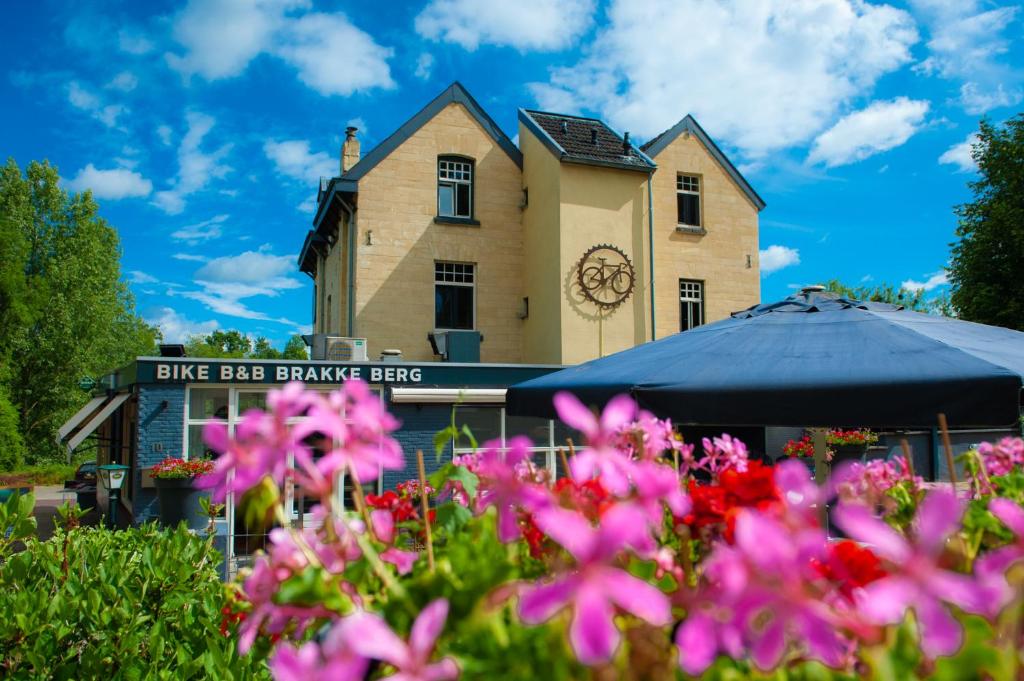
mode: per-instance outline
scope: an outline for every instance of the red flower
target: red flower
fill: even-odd
[[[727,541],[732,541],[733,526],[738,511],[743,508],[755,508],[763,510],[779,502],[780,498],[774,480],[774,469],[756,460],[750,460],[746,471],[741,472],[731,468],[721,472],[717,485],[699,485],[691,480],[689,488],[692,505],[691,512],[683,518],[684,522],[697,530],[722,525],[722,532]]]
[[[853,590],[864,586],[883,577],[887,574],[881,567],[879,558],[869,549],[851,540],[843,540],[828,544],[825,561],[814,561],[814,567],[822,576],[836,584],[840,592],[847,598],[852,600]]]

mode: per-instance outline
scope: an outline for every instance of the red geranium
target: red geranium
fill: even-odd
[[[748,461],[747,471],[741,472],[731,468],[721,472],[718,484],[700,485],[691,480],[689,490],[692,506],[691,512],[682,519],[685,523],[698,530],[723,525],[723,535],[730,542],[737,512],[743,508],[756,508],[762,510],[778,502],[780,497],[774,481],[774,469],[756,460]]]
[[[864,586],[887,575],[881,564],[879,558],[869,549],[851,540],[842,540],[828,544],[826,558],[822,561],[814,561],[814,567],[822,576],[836,584],[840,592],[847,598],[852,600],[853,590]]]
[[[150,470],[151,476],[156,479],[184,479],[197,477],[211,472],[215,464],[209,460],[200,459],[186,460],[179,458],[167,458],[153,466]]]

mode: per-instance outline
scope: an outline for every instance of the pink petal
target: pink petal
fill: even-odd
[[[226,423],[218,421],[209,423],[203,428],[202,438],[206,445],[219,454],[224,454],[228,449],[229,440],[228,431]]]
[[[343,619],[340,625],[345,627],[345,639],[349,641],[353,651],[366,658],[385,661],[399,668],[407,667],[411,661],[410,651],[405,642],[394,633],[383,619],[377,615],[361,612]]]
[[[801,630],[804,636],[806,645],[811,657],[815,658],[828,665],[834,667],[839,666],[844,651],[842,642],[839,637],[835,628],[830,623],[811,613],[806,611],[799,616],[801,621]]]
[[[615,451],[607,451],[599,458],[599,466],[601,474],[601,483],[603,487],[613,494],[620,497],[626,496],[630,492],[629,475],[630,466],[626,457]]]
[[[370,512],[370,517],[374,533],[379,540],[384,543],[389,544],[394,540],[394,520],[390,511],[382,509],[377,509]]]
[[[409,647],[413,656],[419,660],[424,661],[428,660],[438,637],[443,630],[449,609],[448,601],[441,597],[427,605],[420,613],[412,627],[409,639]]]
[[[617,568],[605,568],[600,577],[608,597],[618,606],[653,625],[660,626],[667,625],[671,620],[671,607],[667,596],[653,585]]]
[[[306,643],[298,649],[286,644],[278,646],[269,663],[275,681],[309,681],[310,677],[316,678],[320,660],[320,654],[319,647],[314,643]]]
[[[931,598],[920,598],[915,605],[915,610],[921,629],[921,646],[926,655],[932,658],[945,655],[950,655],[958,650],[962,642],[963,634],[961,626],[938,600]]]
[[[857,594],[858,608],[867,619],[878,624],[893,624],[902,620],[909,605],[917,597],[918,591],[917,585],[909,579],[893,576],[870,583]]]
[[[576,593],[574,614],[570,627],[570,642],[579,661],[586,666],[610,660],[620,640],[620,633],[614,624],[612,609],[599,587],[584,584]]]
[[[587,449],[578,452],[569,459],[569,466],[571,475],[574,481],[578,483],[586,482],[592,478],[597,464],[597,457],[593,450]]]
[[[782,528],[778,523],[759,512],[744,510],[738,516],[735,527],[735,543],[756,566],[775,571],[784,568],[792,563],[795,556],[793,549],[791,533]]]
[[[937,569],[927,576],[927,586],[933,595],[943,601],[955,604],[966,611],[980,614],[986,611],[988,604],[984,602],[984,598],[977,582],[970,576],[946,570]]]
[[[635,420],[637,412],[637,405],[634,399],[624,394],[615,397],[607,403],[603,411],[600,424],[602,429],[605,433],[612,433],[631,423]]]
[[[578,577],[570,576],[547,583],[539,583],[531,587],[524,589],[519,598],[519,615],[526,623],[535,624],[548,620],[558,611],[563,608],[568,601],[574,597],[579,581]]]
[[[458,666],[454,659],[447,657],[437,663],[427,666],[423,671],[420,677],[423,681],[445,681],[458,678],[460,671]]]
[[[717,643],[715,634],[716,622],[705,614],[697,610],[683,622],[676,635],[679,657],[679,664],[682,670],[688,674],[697,676],[707,669],[714,661],[717,654]]]
[[[521,536],[517,512],[512,508],[508,506],[498,506],[498,526],[497,528],[499,540],[504,543],[508,543],[517,539]]]
[[[535,522],[540,529],[570,552],[578,560],[586,560],[594,550],[597,539],[597,533],[591,526],[589,521],[583,516],[573,511],[558,507],[552,507],[540,511],[535,514]]]
[[[414,551],[405,551],[392,547],[380,553],[380,559],[393,565],[397,568],[399,575],[405,575],[411,572],[415,564],[419,557],[419,553]]]
[[[642,510],[634,504],[617,504],[609,509],[602,515],[595,543],[589,557],[596,560],[608,560],[625,548],[644,549],[650,547],[651,543],[648,523]]]
[[[997,498],[990,501],[989,506],[989,510],[1017,535],[1018,538],[1024,540],[1024,510],[1021,506],[1009,499],[1003,498]]]
[[[883,522],[877,519],[867,508],[858,505],[840,504],[834,512],[833,517],[837,525],[849,536],[854,539],[868,544],[874,552],[896,563],[902,563],[910,557],[910,549],[905,539],[894,530]]]
[[[764,629],[759,632],[750,631],[750,635],[754,639],[751,648],[751,657],[756,666],[763,670],[769,670],[778,665],[785,650],[785,623],[776,615],[771,616]]]
[[[915,521],[917,544],[933,555],[937,554],[942,548],[948,536],[959,523],[963,510],[962,504],[951,490],[943,489],[933,489],[920,504]]]
[[[799,509],[803,509],[818,503],[820,494],[817,486],[811,478],[809,469],[801,462],[794,460],[786,460],[775,466],[774,480],[781,493],[783,500],[789,505]]]
[[[556,410],[561,421],[582,433],[588,440],[596,437],[599,431],[597,419],[589,409],[572,394],[564,391],[555,394],[553,402]]]

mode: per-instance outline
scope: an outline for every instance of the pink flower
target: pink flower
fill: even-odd
[[[391,545],[396,537],[394,522],[394,517],[389,510],[378,509],[370,512],[371,522],[373,526],[374,535],[383,543]],[[379,555],[384,562],[390,563],[398,569],[399,574],[404,575],[410,573],[419,555],[417,551],[405,551],[392,546],[390,546]]]
[[[874,553],[891,563],[888,576],[867,585],[856,597],[858,610],[869,620],[879,624],[892,624],[902,621],[908,609],[913,608],[920,624],[922,650],[931,657],[951,654],[960,647],[963,634],[961,625],[952,617],[944,603],[954,604],[969,612],[981,613],[985,610],[978,585],[969,577],[940,567],[939,561],[946,540],[958,525],[963,512],[962,505],[953,492],[943,489],[936,489],[930,493],[920,505],[915,522],[915,540],[910,542],[862,506],[842,504],[835,511],[835,521],[851,538],[868,544]]]
[[[430,660],[437,639],[442,632],[448,613],[448,601],[442,598],[432,602],[423,609],[412,626],[408,643],[399,638],[379,616],[363,612],[344,619],[346,639],[354,652],[366,658],[380,660],[396,668],[396,673],[383,677],[395,681],[443,681],[457,678],[459,674],[458,666],[452,658],[446,657],[432,664]]]
[[[495,440],[485,444],[476,466],[476,472],[480,479],[480,489],[478,493],[478,505],[481,510],[492,505],[497,509],[498,535],[501,542],[509,542],[518,538],[521,533],[518,523],[519,507],[532,512],[550,503],[546,488],[524,481],[519,468],[523,462],[528,461],[530,440],[523,436],[516,436],[508,441],[507,451],[500,450],[500,442]]]
[[[1007,437],[994,444],[986,442],[980,444],[977,450],[983,461],[986,473],[991,476],[1002,476],[1010,473],[1014,468],[1024,466],[1024,439]]]
[[[983,600],[989,604],[988,615],[996,616],[1013,597],[1013,591],[1006,578],[1006,573],[1013,564],[1024,561],[1024,508],[1008,498],[994,498],[989,503],[989,510],[1016,535],[1016,542],[998,548],[987,553],[975,563],[975,573],[986,592]]]
[[[664,506],[667,506],[675,517],[682,517],[690,511],[691,505],[689,498],[684,494],[677,472],[670,466],[649,461],[640,461],[633,466],[633,476],[635,487],[635,499],[631,502],[643,511],[652,529],[659,530],[664,523]]]
[[[538,623],[549,619],[565,607],[572,607],[573,615],[570,630],[570,641],[579,661],[589,665],[609,660],[618,646],[621,636],[614,623],[615,605],[656,626],[668,625],[671,615],[668,597],[652,585],[611,564],[623,549],[644,545],[650,542],[644,517],[637,509],[624,505],[611,507],[603,516],[599,527],[593,528],[582,515],[560,508],[550,508],[535,514],[536,523],[543,531],[569,551],[576,560],[576,568],[545,583],[539,583],[525,590],[520,597],[519,614],[526,623]]]
[[[700,461],[699,465],[709,471],[712,475],[716,475],[727,469],[733,469],[739,472],[747,471],[748,451],[744,443],[738,439],[733,438],[726,433],[721,436],[711,439],[704,437],[702,441],[705,457]]]
[[[554,398],[554,405],[561,420],[583,434],[587,448],[576,453],[569,462],[572,476],[576,482],[585,482],[594,476],[595,470],[600,472],[602,485],[616,496],[624,496],[628,493],[631,468],[630,460],[618,447],[621,429],[632,422],[637,412],[636,402],[627,395],[619,395],[608,403],[599,419],[573,395],[567,392],[558,392]]]
[[[270,669],[275,681],[362,681],[365,677],[368,667],[368,660],[355,654],[348,648],[340,648],[336,643],[332,643],[333,633],[340,627],[335,627],[322,648],[313,642],[306,643],[298,648],[288,644],[278,645],[269,663]]]
[[[645,410],[640,410],[635,421],[622,427],[619,432],[619,447],[624,451],[632,456],[644,459],[653,459],[661,457],[668,452],[680,449],[681,444],[669,419],[660,420]]]

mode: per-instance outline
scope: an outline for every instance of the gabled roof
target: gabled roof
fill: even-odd
[[[765,208],[765,202],[757,193],[692,116],[688,114],[675,125],[644,144],[641,149],[651,157],[655,157],[675,140],[681,134],[686,132],[695,136],[746,195],[759,211]]]
[[[520,109],[519,120],[562,161],[567,162],[611,167],[651,173],[657,166],[651,159],[599,119]]]
[[[522,165],[522,153],[461,84],[457,81],[452,84],[387,138],[375,147],[350,169],[342,175],[342,179],[358,181],[450,103],[460,103],[491,137],[521,169]]]

